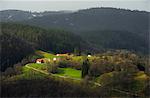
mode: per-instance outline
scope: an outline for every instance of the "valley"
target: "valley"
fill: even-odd
[[[81,9],[77,11],[54,11],[34,12],[19,10],[6,10],[0,11],[0,23],[1,27],[0,36],[0,45],[1,47],[0,56],[1,92],[1,97],[18,97],[20,98],[25,97],[62,97],[87,97],[91,98],[96,97],[122,98],[123,97],[127,98],[129,97],[133,98],[137,97],[144,98],[149,97],[150,83],[149,85],[150,80],[149,35],[149,18],[150,12],[106,7],[97,8]]]

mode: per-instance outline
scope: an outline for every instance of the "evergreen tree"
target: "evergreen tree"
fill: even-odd
[[[88,58],[85,58],[83,62],[82,69],[82,78],[84,78],[87,74],[88,76],[89,66],[89,62]]]

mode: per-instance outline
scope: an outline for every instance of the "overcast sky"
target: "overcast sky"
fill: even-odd
[[[0,10],[14,9],[30,11],[50,11],[67,10],[74,10],[74,11],[79,9],[83,9],[95,7],[107,7],[122,8],[134,10],[140,10],[149,11],[150,13],[150,0],[0,0]]]

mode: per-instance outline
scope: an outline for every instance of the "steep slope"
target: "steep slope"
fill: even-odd
[[[34,46],[27,42],[22,39],[15,36],[10,35],[5,33],[6,34],[2,34],[0,37],[1,48],[0,55],[1,56],[0,63],[0,71],[4,71],[7,67],[9,67],[13,66],[13,64],[20,62],[22,59],[31,53],[33,53],[34,49],[33,48]]]

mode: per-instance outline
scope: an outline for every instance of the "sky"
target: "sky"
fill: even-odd
[[[133,10],[137,10],[148,11],[150,12],[150,0],[0,0],[0,10],[4,10],[13,9],[29,11],[35,11],[39,12],[46,11],[53,11],[66,10],[70,10],[75,11],[80,9],[84,9],[96,7],[107,7],[120,8]]]

